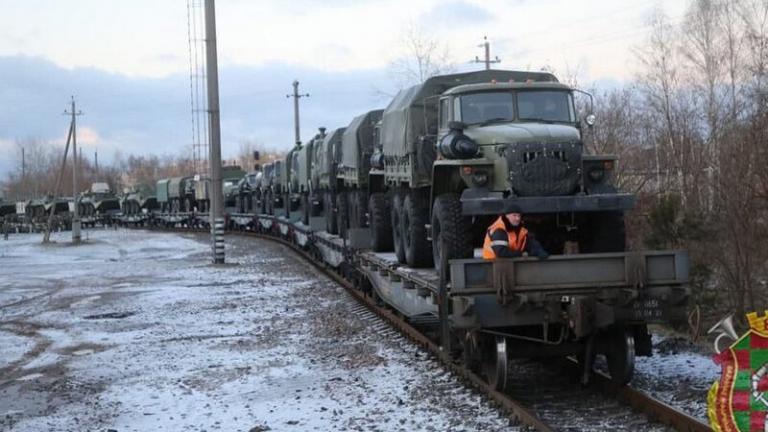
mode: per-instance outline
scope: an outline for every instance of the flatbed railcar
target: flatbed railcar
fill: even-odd
[[[615,381],[623,385],[631,380],[636,356],[650,356],[652,351],[647,324],[684,323],[690,294],[688,254],[683,251],[645,251],[560,255],[544,260],[529,257],[510,259],[484,260],[476,249],[474,258],[451,260],[447,266],[450,276],[439,277],[433,269],[411,268],[399,263],[393,252],[372,252],[368,229],[350,229],[345,238],[326,232],[324,217],[312,217],[306,225],[300,218],[251,213],[234,213],[226,213],[228,228],[235,230],[249,230],[288,241],[355,283],[359,288],[394,310],[415,325],[424,327],[432,334],[439,335],[440,343],[472,368],[482,373],[495,388],[503,390],[508,382],[508,359],[517,357],[530,358],[574,355],[583,363],[582,380],[588,380],[596,354],[604,354],[609,372]],[[152,213],[148,222],[156,226],[175,227],[208,227],[208,213]]]

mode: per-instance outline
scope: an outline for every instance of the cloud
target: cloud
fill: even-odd
[[[493,20],[494,16],[487,10],[479,6],[459,0],[437,4],[428,11],[420,16],[419,21],[425,26],[431,27],[436,26],[444,28],[461,27],[470,25],[483,24]]]
[[[108,160],[117,149],[123,154],[186,154],[191,147],[192,133],[189,77],[182,73],[162,78],[130,77],[93,68],[65,69],[43,58],[20,56],[0,57],[0,101],[0,141],[13,142],[18,138],[33,137],[63,145],[68,127],[68,118],[62,114],[69,106],[69,96],[73,94],[83,115],[78,118],[78,143],[86,154],[96,149]],[[285,95],[292,91],[291,83],[295,77],[301,82],[301,91],[311,93],[310,97],[301,99],[302,136],[305,141],[320,126],[331,128],[346,126],[355,116],[368,110],[385,106],[388,101],[375,93],[374,88],[392,92],[385,70],[367,70],[338,73],[278,63],[261,66],[227,66],[220,69],[220,96],[223,157],[231,157],[238,151],[240,143],[247,140],[263,142],[267,147],[288,150],[293,144],[293,104]],[[0,163],[0,179],[4,176]]]

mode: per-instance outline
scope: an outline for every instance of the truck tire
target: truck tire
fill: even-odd
[[[330,234],[338,234],[338,229],[337,218],[334,200],[333,194],[331,192],[327,192],[323,194],[324,201],[323,205],[323,209],[325,213],[326,225],[326,231]]]
[[[338,234],[343,238],[347,238],[348,224],[349,219],[348,192],[344,191],[339,191],[336,196],[336,222],[338,230]]]
[[[369,208],[370,219],[371,237],[372,249],[376,252],[387,252],[392,251],[393,245],[390,210],[386,197],[383,193],[375,193],[370,195],[368,210]]]
[[[265,213],[270,215],[274,215],[274,206],[272,192],[270,191],[263,196],[263,201],[264,211]]]
[[[403,204],[401,224],[402,230],[402,236],[406,262],[409,266],[414,268],[423,267],[429,267],[434,266],[431,245],[427,237],[427,233],[426,226],[429,221],[429,208],[424,197],[420,196],[418,191],[410,191],[405,197]]]
[[[473,248],[470,218],[463,216],[461,202],[458,194],[444,194],[437,197],[433,206],[431,222],[432,236],[432,253],[436,271],[440,275],[440,266],[442,255],[447,255],[448,260],[455,259],[473,258]]]
[[[398,262],[402,264],[406,262],[403,237],[402,221],[403,215],[403,195],[399,193],[395,193],[392,203],[391,220],[391,225],[394,251]]]
[[[365,203],[367,202],[367,193],[361,190],[358,190],[353,193],[353,197],[355,209],[354,216],[350,216],[349,225],[354,228],[364,228],[368,226],[366,211],[367,207]]]
[[[302,194],[301,199],[302,223],[308,226],[309,224],[311,209],[312,204],[307,194]]]

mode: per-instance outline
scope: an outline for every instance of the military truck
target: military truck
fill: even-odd
[[[398,260],[412,266],[431,266],[445,253],[450,259],[472,257],[474,246],[479,246],[487,226],[499,214],[515,211],[526,214],[526,223],[551,253],[563,253],[566,248],[583,252],[612,252],[625,249],[623,212],[634,205],[633,195],[617,193],[611,182],[616,160],[613,156],[585,155],[581,135],[582,121],[576,117],[573,89],[561,83],[550,73],[490,70],[432,77],[423,83],[401,91],[384,111],[381,128],[383,185],[373,185],[371,192],[391,196],[392,239]],[[387,209],[379,200],[370,208],[371,218],[382,218]],[[384,234],[373,230],[373,236]]]
[[[184,177],[174,177],[169,179],[168,184],[169,211],[172,213],[189,212],[194,209],[195,199],[195,183],[192,176],[186,176]]]
[[[337,219],[335,209],[336,195],[338,187],[337,172],[337,167],[341,157],[341,147],[343,134],[346,128],[338,128],[325,135],[323,139],[316,141],[313,147],[313,156],[311,178],[311,194],[310,198],[314,207],[320,209],[326,220],[326,231],[332,234],[338,234]]]
[[[263,176],[263,173],[260,167],[257,171],[247,173],[238,183],[238,193],[236,205],[239,213],[246,213],[254,211],[258,208],[258,204],[261,200],[261,184]]]
[[[342,137],[342,145],[341,158],[337,168],[338,190],[336,194],[337,224],[340,235],[345,236],[347,228],[363,228],[368,226],[367,218],[368,198],[368,184],[371,167],[371,157],[374,151],[374,142],[377,130],[375,126],[380,120],[384,110],[380,109],[371,111],[354,118],[345,130]]]
[[[269,214],[277,214],[278,209],[284,209],[284,212],[288,211],[285,200],[287,179],[287,166],[284,160],[277,160],[273,162],[272,171],[270,176],[268,204],[269,208]]]
[[[290,161],[291,167],[287,174],[289,186],[288,193],[289,197],[290,209],[286,211],[287,218],[293,209],[294,203],[298,204],[297,210],[300,210],[301,220],[304,224],[309,224],[310,217],[318,216],[322,209],[319,201],[312,199],[311,195],[312,169],[315,145],[319,145],[325,137],[325,128],[321,127],[316,135],[306,143],[297,145],[289,154],[286,158],[286,162]]]
[[[225,208],[236,206],[236,198],[238,194],[238,190],[237,185],[240,179],[245,175],[245,171],[241,169],[239,165],[221,166],[223,203]],[[207,212],[210,208],[210,186],[211,182],[209,177],[196,176],[197,180],[190,180],[192,195],[191,204],[188,211],[192,211]]]
[[[285,160],[283,166],[283,172],[280,177],[283,183],[284,211],[284,217],[291,218],[291,212],[299,210],[301,203],[301,196],[298,177],[299,165],[298,156],[302,146],[298,144],[286,154]]]

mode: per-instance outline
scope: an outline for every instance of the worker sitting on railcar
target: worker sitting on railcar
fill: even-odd
[[[549,255],[542,246],[526,228],[522,226],[522,214],[513,212],[501,216],[492,223],[486,232],[483,250],[483,258],[489,260],[497,258],[512,258],[524,256],[535,256],[541,259],[546,259]]]

